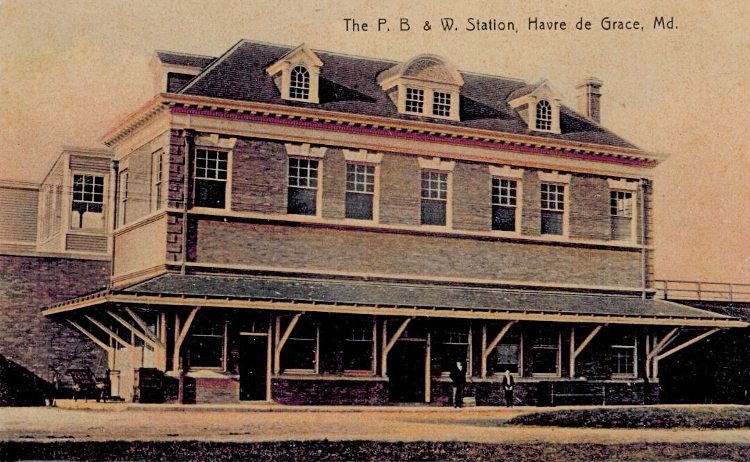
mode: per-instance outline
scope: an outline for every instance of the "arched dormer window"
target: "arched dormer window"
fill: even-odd
[[[282,99],[315,103],[319,103],[319,77],[323,62],[309,49],[303,44],[283,56],[266,68],[266,73],[272,77]]]
[[[289,95],[290,98],[295,99],[308,100],[310,93],[310,75],[307,69],[302,66],[297,66],[292,69],[290,74]]]
[[[552,123],[552,110],[551,106],[548,101],[542,100],[537,103],[536,108],[536,128],[539,130],[543,130],[547,131],[551,129]]]
[[[518,114],[528,126],[529,130],[543,132],[554,133],[561,134],[560,123],[560,112],[561,100],[558,92],[554,90],[546,79],[539,82],[519,88],[511,93],[508,98],[508,103]]]
[[[420,55],[397,65],[380,73],[377,78],[379,84],[393,102],[399,113],[445,119],[460,120],[460,91],[464,83],[463,78],[455,67],[444,59],[434,55]]]

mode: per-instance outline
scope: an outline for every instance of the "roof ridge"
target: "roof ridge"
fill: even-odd
[[[160,49],[155,49],[154,52],[157,53],[166,53],[178,55],[187,56],[206,58],[216,59],[216,56],[206,55],[194,53],[183,52],[170,50]]]
[[[206,74],[210,71],[214,69],[217,65],[225,60],[229,56],[235,52],[237,48],[248,41],[245,39],[241,39],[222,54],[214,59],[210,64],[201,70],[201,72],[194,77],[184,86],[177,93],[184,93],[184,91],[190,88],[193,84],[199,80]]]

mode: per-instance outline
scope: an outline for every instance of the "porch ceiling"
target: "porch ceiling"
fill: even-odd
[[[50,307],[43,313],[51,315],[104,303],[120,303],[204,306],[391,315],[571,322],[589,322],[631,324],[710,326],[717,327],[747,327],[747,323],[731,317],[663,300],[645,299],[633,296],[525,290],[517,289],[373,281],[324,279],[252,275],[238,276],[166,274],[119,291],[103,293]]]

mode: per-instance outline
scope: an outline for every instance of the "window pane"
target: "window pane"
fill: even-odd
[[[563,235],[563,213],[554,211],[542,210],[541,215],[541,234]]]
[[[317,189],[290,187],[288,189],[288,206],[287,211],[289,214],[312,215],[316,215],[316,205]]]
[[[226,182],[219,180],[197,179],[195,181],[195,198],[194,205],[200,207],[225,208],[225,200]]]
[[[632,218],[616,216],[611,216],[611,223],[612,239],[617,240],[630,240],[632,233]]]
[[[406,112],[421,113],[423,112],[424,102],[424,91],[420,89],[406,88],[405,108]]]
[[[289,94],[290,98],[301,99],[309,99],[310,89],[310,75],[306,68],[301,66],[297,66],[291,70],[290,77],[290,83]]]
[[[515,231],[516,229],[515,219],[516,211],[515,207],[509,207],[497,205],[493,205],[493,215],[492,230]]]
[[[346,218],[372,220],[373,218],[373,194],[348,192],[346,194],[345,214]]]
[[[425,199],[423,198],[421,202],[421,224],[428,225],[433,225],[446,226],[446,202],[442,200],[437,200]]]
[[[495,356],[494,371],[498,373],[503,373],[506,369],[512,373],[518,373],[519,371],[518,364],[520,347],[516,344],[498,344],[495,350]]]

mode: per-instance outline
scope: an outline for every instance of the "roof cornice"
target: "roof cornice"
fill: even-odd
[[[527,135],[523,135],[422,121],[403,120],[379,116],[361,115],[310,108],[288,106],[269,103],[248,102],[201,96],[165,93],[161,93],[104,135],[103,141],[106,146],[113,146],[146,123],[157,114],[170,107],[184,107],[232,113],[259,115],[339,125],[355,126],[409,133],[417,133],[436,137],[482,141],[501,144],[531,147],[553,151],[583,154],[602,158],[634,160],[653,167],[666,159],[666,155],[637,149]]]

